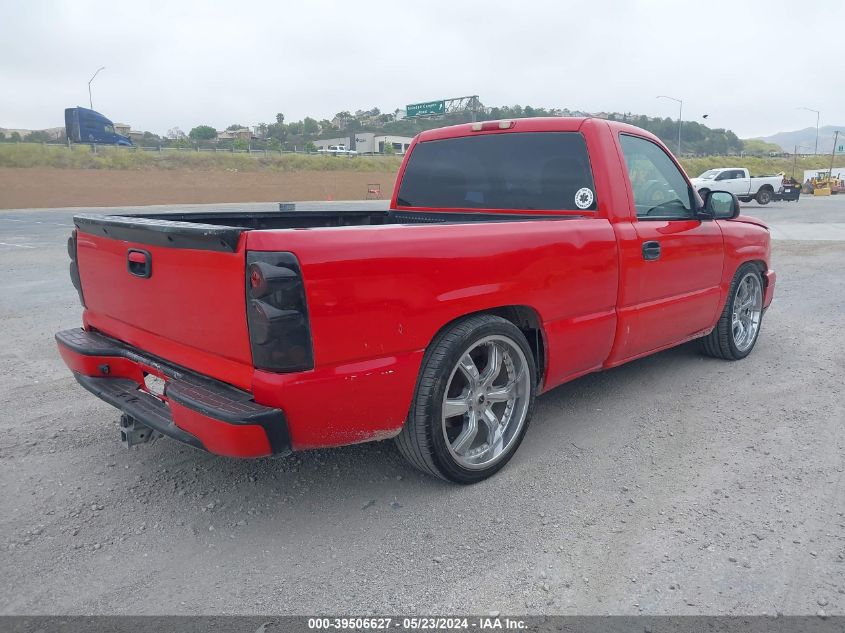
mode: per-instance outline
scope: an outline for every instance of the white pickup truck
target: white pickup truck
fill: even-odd
[[[747,169],[731,167],[707,170],[698,177],[690,179],[693,185],[702,196],[712,190],[727,191],[736,195],[743,202],[750,202],[753,198],[761,205],[769,204],[782,185],[783,179],[783,174],[769,176],[751,177]]]
[[[342,145],[330,145],[326,148],[322,148],[318,149],[318,153],[328,154],[334,156],[343,155],[351,157],[357,156],[357,151],[349,149],[346,145],[340,144]]]

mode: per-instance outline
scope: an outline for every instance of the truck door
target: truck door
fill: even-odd
[[[745,195],[749,193],[750,189],[750,179],[743,170],[738,170],[733,169],[723,171],[715,180],[719,183],[713,190],[721,190],[740,195]]]
[[[723,258],[723,237],[716,221],[696,219],[694,192],[680,169],[661,147],[648,139],[621,133],[619,138],[630,187],[630,195],[636,210],[630,225],[618,229],[621,259],[618,334],[609,365],[679,342],[711,326],[719,306]]]

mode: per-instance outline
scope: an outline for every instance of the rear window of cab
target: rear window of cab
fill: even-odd
[[[587,211],[596,209],[595,191],[586,144],[579,132],[510,132],[419,142],[410,155],[398,194],[397,205],[403,207],[448,209],[561,210]]]

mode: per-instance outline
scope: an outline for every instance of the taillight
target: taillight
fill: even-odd
[[[69,270],[72,283],[78,293],[80,301],[84,308],[85,304],[82,290],[81,281],[77,260],[77,231],[75,228],[68,239],[67,247],[70,260],[70,265]]]
[[[247,318],[254,366],[259,369],[281,372],[301,371],[313,368],[313,353],[304,287],[298,261],[292,253],[248,251],[246,263],[246,284]]]

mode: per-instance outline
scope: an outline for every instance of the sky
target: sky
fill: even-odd
[[[820,111],[821,125],[845,125],[845,2],[758,0],[628,0],[553,1],[393,0],[389,2],[337,0],[201,0],[72,0],[0,0],[0,127],[34,129],[62,126],[64,108],[88,104],[88,80],[99,67],[105,66],[92,84],[94,108],[117,122],[161,134],[176,125],[185,131],[204,123],[221,130],[234,122],[249,125],[273,121],[279,111],[291,122],[305,117],[330,118],[339,111],[378,107],[386,113],[410,103],[476,94],[486,106],[519,104],[596,112],[611,111],[677,118],[679,104],[656,95],[669,95],[683,100],[683,119],[731,129],[744,138],[815,126],[816,115],[801,106]],[[830,72],[817,70],[830,63]]]

